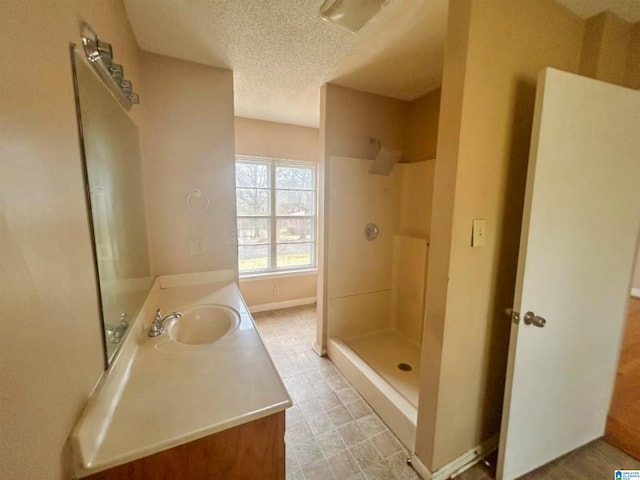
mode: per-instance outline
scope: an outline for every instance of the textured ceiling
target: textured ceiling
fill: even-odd
[[[583,18],[587,18],[597,14],[605,10],[609,10],[625,20],[632,22],[640,21],[640,0],[555,0]]]
[[[359,32],[353,33],[321,19],[318,14],[322,0],[124,0],[139,46],[146,51],[234,70],[235,111],[237,116],[317,127],[319,122],[319,92],[322,84],[328,82],[406,100],[412,100],[440,86],[448,0],[392,0]]]
[[[374,18],[356,34],[321,19],[318,12],[323,0],[123,0],[140,47],[144,50],[173,57],[234,70],[235,111],[237,116],[310,126],[319,126],[319,91],[322,84],[328,82],[404,100],[412,100],[440,86],[448,0],[390,0]],[[556,0],[584,19],[608,9],[628,21],[640,21],[640,0]]]

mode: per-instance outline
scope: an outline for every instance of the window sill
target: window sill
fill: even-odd
[[[275,272],[270,272],[250,274],[241,274],[239,277],[240,282],[244,282],[264,280],[268,279],[277,278],[284,278],[317,274],[317,268],[311,268],[313,269],[295,270]]]

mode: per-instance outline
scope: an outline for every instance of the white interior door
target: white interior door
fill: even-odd
[[[498,465],[498,479],[509,480],[516,478],[590,441],[603,435],[613,387],[631,280],[633,262],[640,226],[640,92],[548,68],[539,75],[527,184],[514,308],[519,314],[519,323],[512,325]],[[542,328],[525,323],[526,311],[547,320]]]

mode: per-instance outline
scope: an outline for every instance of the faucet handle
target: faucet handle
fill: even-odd
[[[157,337],[163,333],[162,322],[162,317],[160,308],[158,308],[154,317],[154,319],[149,330],[148,335],[150,337]]]

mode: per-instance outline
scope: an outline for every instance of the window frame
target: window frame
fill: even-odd
[[[240,256],[238,252],[238,270],[240,279],[260,276],[281,275],[289,273],[294,273],[317,270],[318,211],[318,164],[314,162],[277,158],[242,155],[235,155],[235,162],[236,170],[239,163],[249,163],[267,165],[269,169],[268,181],[269,187],[239,187],[236,181],[236,199],[238,189],[247,188],[266,190],[269,192],[269,215],[242,215],[236,212],[236,222],[238,251],[242,246],[269,246],[268,267],[242,271],[240,267]],[[313,192],[313,215],[277,215],[277,191]],[[276,181],[276,170],[278,166],[291,167],[297,167],[311,168],[313,175],[313,189],[297,188],[277,188]],[[278,242],[278,223],[279,219],[310,219],[313,225],[313,235],[311,240],[294,242]],[[311,263],[306,265],[282,267],[277,267],[278,251],[278,245],[295,245],[297,244],[310,244],[311,250]],[[260,220],[267,219],[269,224],[269,242],[247,244],[240,241],[239,219],[253,219]]]

